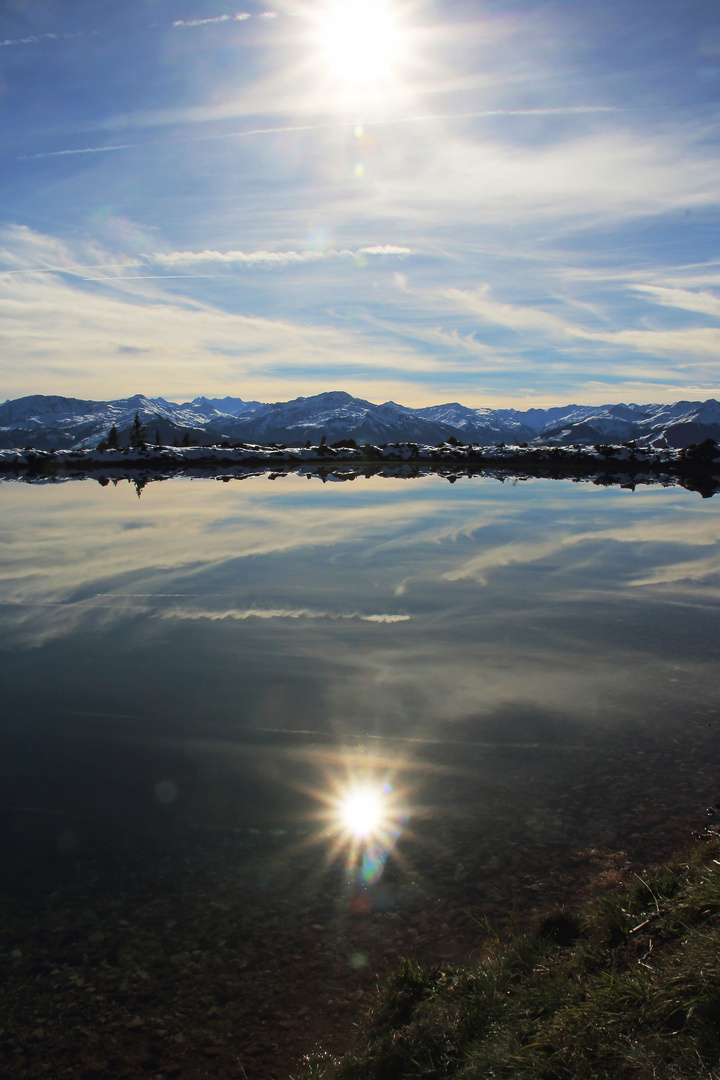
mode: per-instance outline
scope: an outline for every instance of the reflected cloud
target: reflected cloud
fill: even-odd
[[[700,558],[691,562],[680,562],[664,566],[656,567],[651,574],[631,580],[627,584],[633,587],[641,587],[661,585],[671,585],[694,582],[703,583],[703,594],[708,600],[712,597],[716,599],[720,594],[720,556],[714,555],[704,559]],[[716,587],[710,589],[714,578]]]
[[[0,620],[5,716],[44,737],[83,746],[137,744],[140,758],[163,751],[146,793],[156,807],[187,807],[193,784],[207,793],[195,820],[233,828],[261,817],[307,829],[298,840],[324,868],[335,863],[353,904],[364,904],[400,870],[410,876],[418,852],[433,864],[442,857],[446,808],[482,803],[481,792],[504,783],[512,801],[523,778],[574,774],[618,736],[629,742],[642,729],[654,747],[669,729],[693,732],[717,698],[716,618],[720,559],[716,509],[686,492],[662,489],[638,493],[600,490],[560,481],[535,481],[515,487],[479,477],[453,486],[434,476],[408,482],[376,478],[350,485],[320,485],[294,475],[279,482],[260,477],[230,484],[183,480],[149,485],[139,503],[131,486],[2,484]],[[374,826],[369,823],[368,790],[384,793]]]
[[[535,482],[530,486],[542,496],[530,515],[526,496],[506,496],[498,484],[476,478],[447,496],[443,482],[430,477],[410,482],[378,478],[355,485],[310,490],[302,476],[287,476],[278,487],[262,476],[220,487],[212,481],[175,481],[150,485],[140,505],[130,484],[103,490],[88,482],[41,488],[7,484],[2,488],[6,511],[0,534],[4,550],[2,598],[6,605],[3,619],[30,628],[33,604],[44,611],[44,635],[54,626],[64,631],[93,617],[100,621],[155,613],[163,619],[220,621],[321,620],[385,624],[408,623],[427,612],[422,595],[469,581],[485,590],[499,585],[498,574],[544,567],[557,576],[556,566],[565,565],[565,591],[587,586],[588,568],[594,565],[615,592],[659,581],[702,580],[716,572],[714,551],[720,543],[720,525],[712,508],[694,502],[690,513],[686,495],[662,491],[634,494],[573,490],[573,514],[567,518],[553,482]],[[366,598],[346,609],[316,603],[339,574],[356,602],[370,579],[386,605],[368,609]],[[617,545],[643,550],[644,567],[624,559],[612,572],[605,561]],[[313,571],[299,603],[292,568],[297,557]],[[269,589],[270,603],[247,593],[249,560],[260,589]],[[613,507],[612,525],[605,512],[598,528],[594,504]],[[325,582],[314,568],[331,553]],[[659,512],[659,503],[678,507],[678,513]],[[244,602],[227,604],[229,581],[232,594]],[[698,559],[688,560],[688,549],[696,549]],[[405,610],[392,610],[401,596]],[[218,606],[207,602],[217,592]]]
[[[562,540],[546,540],[537,542],[521,543],[513,542],[490,550],[475,557],[455,569],[445,572],[442,576],[443,580],[452,582],[464,580],[472,580],[477,584],[485,586],[488,584],[488,572],[516,564],[524,565],[544,560],[556,553],[562,545]]]
[[[621,693],[613,714],[619,721],[642,694],[674,700],[677,691],[667,684],[668,655],[681,644],[659,630],[658,605],[715,602],[720,534],[716,510],[686,492],[659,490],[643,492],[600,491],[557,481],[534,481],[516,488],[479,478],[451,487],[435,476],[408,482],[376,478],[354,485],[310,486],[302,476],[288,476],[279,484],[261,476],[233,484],[184,480],[150,485],[139,504],[131,485],[103,488],[89,482],[53,486],[3,485],[5,512],[0,530],[4,560],[0,605],[0,633],[16,652],[57,648],[76,637],[102,670],[104,649],[118,649],[129,657],[156,656],[157,672],[143,677],[162,680],[164,669],[201,668],[220,687],[242,679],[253,689],[248,697],[227,690],[235,724],[270,730],[365,731],[368,739],[452,740],[451,726],[488,716],[509,703],[575,715],[580,700],[590,724]],[[683,653],[682,691],[688,693],[690,661]],[[701,686],[707,671],[698,661],[691,676]],[[482,725],[473,740],[483,742]]]
[[[320,611],[307,608],[301,609],[287,609],[277,608],[273,609],[252,608],[244,610],[205,611],[189,609],[174,609],[165,613],[160,617],[168,619],[202,620],[221,621],[227,619],[243,621],[248,619],[335,620],[345,621],[354,620],[373,623],[393,623],[409,621],[413,616],[400,614],[369,614]]]

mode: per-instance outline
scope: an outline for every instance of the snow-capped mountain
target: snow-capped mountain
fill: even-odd
[[[436,444],[453,437],[465,443],[496,444],[589,445],[637,441],[638,445],[682,447],[709,437],[720,440],[720,403],[714,400],[643,405],[567,406],[527,410],[474,408],[452,403],[414,409],[392,402],[377,405],[338,390],[285,402],[263,403],[231,397],[219,398],[198,397],[182,404],[141,396],[103,402],[37,394],[0,404],[0,448],[77,449],[95,447],[115,424],[122,444],[127,444],[136,413],[146,429],[147,440],[164,444],[190,440],[204,446],[219,442],[278,443],[297,445],[353,439],[359,444],[405,441]]]
[[[457,403],[426,407],[417,411],[418,415],[440,422],[455,429],[456,436],[467,442],[477,442],[484,445],[494,444],[498,442],[515,443],[531,440],[537,433],[533,426],[524,421],[524,415],[513,410],[495,410],[484,408],[472,409]]]
[[[257,401],[244,401],[241,399],[227,396],[223,398],[216,398],[198,397],[194,399],[191,404],[200,407],[210,407],[213,411],[228,415],[240,416],[254,411],[259,408],[264,408],[263,404]]]
[[[221,414],[210,405],[193,402],[178,405],[161,398],[149,399],[140,394],[124,399],[101,402],[55,396],[35,395],[6,402],[0,407],[0,448],[33,446],[42,449],[92,448],[107,435],[113,424],[117,427],[122,442],[128,443],[129,432],[136,413],[147,429],[147,439],[168,443],[187,435],[205,443],[205,429],[210,421]]]
[[[308,440],[318,443],[324,435],[329,443],[343,439],[352,439],[360,443],[375,443],[391,441],[412,441],[437,443],[453,433],[446,425],[425,419],[415,412],[392,402],[376,405],[340,391],[335,391],[287,402],[263,406],[229,427],[225,422],[213,422],[212,427],[237,440],[260,443],[274,442],[304,444]]]

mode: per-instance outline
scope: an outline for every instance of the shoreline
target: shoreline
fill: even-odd
[[[193,446],[183,447],[151,446],[113,450],[72,450],[44,451],[29,449],[0,450],[0,478],[34,482],[96,478],[101,484],[125,478],[139,484],[176,477],[242,479],[257,473],[269,473],[272,478],[298,472],[323,479],[353,480],[361,477],[386,476],[409,479],[431,474],[444,476],[451,482],[462,476],[487,476],[502,480],[509,477],[562,479],[630,488],[649,485],[681,486],[706,498],[720,492],[720,446],[711,439],[679,449],[648,450],[631,444],[567,447],[474,446],[448,442],[434,447],[411,443],[399,443],[359,448],[345,445],[297,447],[243,445],[208,447]]]
[[[457,964],[434,963],[407,955],[385,979],[372,1006],[358,1025],[350,1049],[338,1056],[322,1051],[308,1055],[290,1080],[384,1080],[388,1075],[449,1080],[455,1077],[495,1076],[542,1080],[550,1076],[571,1076],[581,1080],[613,1080],[618,1076],[640,1075],[715,1080],[720,1034],[718,1003],[720,920],[720,831],[712,826],[667,858],[635,870],[628,865],[616,881],[586,897],[539,912],[529,927],[518,923],[509,937],[496,933],[489,922],[484,951]]]

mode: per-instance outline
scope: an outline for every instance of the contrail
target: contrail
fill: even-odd
[[[308,132],[332,129],[355,128],[357,124],[346,121],[331,121],[324,123],[270,126],[218,134],[192,136],[183,138],[155,140],[144,143],[135,143],[41,152],[35,154],[18,156],[16,160],[32,160],[57,156],[99,153],[156,145],[170,145],[177,143],[245,138],[266,135],[300,132]],[[613,112],[617,111],[616,107],[600,105],[578,105],[541,108],[484,110],[462,113],[436,114],[378,119],[365,121],[360,125],[364,128],[460,119],[478,119],[502,116],[547,116]]]
[[[100,153],[131,148],[141,145],[142,144],[117,144],[117,145],[94,147],[90,147],[75,149],[65,149],[56,151],[40,152],[35,154],[18,156],[15,160],[31,160],[59,156]]]

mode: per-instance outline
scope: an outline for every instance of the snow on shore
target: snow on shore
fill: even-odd
[[[400,462],[491,464],[495,463],[551,460],[574,461],[668,463],[682,458],[684,451],[675,449],[650,450],[628,446],[604,447],[530,447],[508,446],[482,447],[448,443],[432,446],[413,443],[393,443],[362,448],[321,446],[299,447],[281,447],[246,444],[235,447],[182,446],[178,447],[149,445],[144,448],[69,450],[54,451],[13,449],[0,450],[0,469],[54,468],[63,471],[104,468],[128,470],[190,467],[225,468],[236,466],[290,467],[305,464]]]

